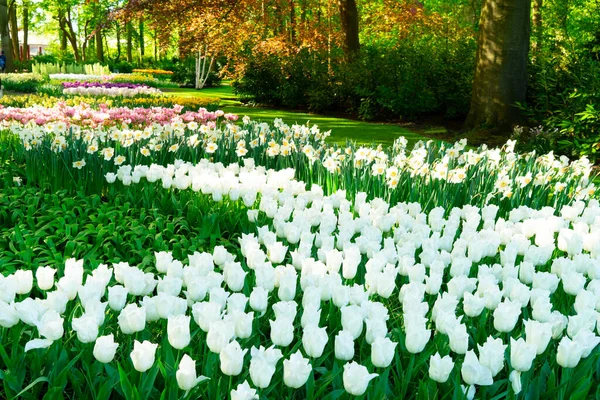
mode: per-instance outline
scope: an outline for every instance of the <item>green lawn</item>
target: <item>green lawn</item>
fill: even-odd
[[[303,125],[307,122],[318,125],[321,130],[332,130],[330,142],[342,144],[349,140],[365,144],[380,143],[390,145],[398,136],[405,136],[409,142],[409,148],[419,140],[428,139],[417,133],[393,124],[373,123],[306,113],[257,107],[244,106],[233,92],[231,87],[227,82],[218,87],[199,90],[191,89],[162,89],[167,93],[179,96],[193,96],[219,98],[223,111],[237,114],[241,117],[247,115],[256,120],[271,122],[276,118],[280,118],[289,124],[298,123]]]

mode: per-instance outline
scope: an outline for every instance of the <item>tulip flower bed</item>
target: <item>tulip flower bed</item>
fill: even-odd
[[[391,148],[330,146],[318,127],[260,123],[219,112],[183,113],[181,109],[119,109],[58,105],[51,109],[1,109],[0,173],[0,378],[5,397],[147,398],[316,399],[369,398],[583,398],[599,396],[600,210],[588,160],[556,159],[553,155],[515,154],[511,141],[501,149],[467,149],[465,141],[453,144],[419,143],[410,151],[402,138]]]
[[[67,95],[90,96],[126,97],[147,96],[159,96],[162,92],[158,89],[141,84],[125,83],[99,82],[63,82],[63,94]]]
[[[201,108],[205,108],[210,111],[218,111],[218,107],[219,99],[198,97],[158,96],[130,98],[107,97],[97,96],[93,97],[75,96],[71,96],[67,98],[44,95],[20,95],[16,96],[7,96],[0,98],[0,105],[6,108],[10,107],[15,108],[25,108],[35,106],[41,106],[45,108],[51,108],[60,103],[69,106],[81,106],[98,109],[103,105],[109,108],[121,108],[119,107],[134,108],[140,107],[147,108],[160,107],[171,108],[175,106],[183,106],[182,112],[193,111],[197,111]]]

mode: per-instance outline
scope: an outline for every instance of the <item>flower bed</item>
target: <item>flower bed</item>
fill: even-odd
[[[217,111],[183,112],[182,108],[114,108],[58,103],[53,108],[0,108],[0,162],[7,167],[0,172],[0,258],[0,365],[8,398],[30,390],[33,397],[57,394],[74,397],[177,398],[349,398],[495,398],[521,396],[588,398],[598,382],[600,286],[600,205],[588,160],[515,153],[513,141],[500,148],[467,149],[466,140],[451,144],[420,141],[412,150],[401,137],[390,148],[328,145],[328,133],[309,125],[265,124]]]

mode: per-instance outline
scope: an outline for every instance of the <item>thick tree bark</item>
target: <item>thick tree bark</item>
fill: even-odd
[[[99,3],[100,2],[96,2],[94,9],[97,17],[94,35],[95,35],[95,40],[96,58],[100,63],[105,61],[104,55],[104,51],[102,29],[102,25],[101,25],[103,17]]]
[[[104,50],[102,33],[102,29],[99,27],[97,27],[95,33],[96,55],[96,57],[100,63],[105,61],[104,56]]]
[[[23,59],[28,60],[30,57],[29,45],[28,41],[29,19],[29,2],[24,0],[23,5],[22,17],[23,35]]]
[[[115,27],[116,32],[117,50],[117,55],[115,59],[117,61],[121,60],[120,59],[121,53],[121,40],[120,33],[121,31],[119,23],[117,23]]]
[[[139,45],[140,57],[140,61],[144,61],[143,60],[145,53],[144,29],[144,24],[143,19],[140,19],[139,24]]]
[[[65,25],[64,12],[63,10],[59,10],[58,13],[57,18],[59,22],[59,33],[60,49],[61,55],[65,56],[67,49],[67,37],[65,33],[66,29]]]
[[[543,36],[542,21],[542,14],[543,0],[533,0],[532,17],[532,22],[533,28],[532,28],[534,39],[532,43],[532,50],[535,51],[540,50]]]
[[[11,72],[13,69],[13,62],[11,44],[9,33],[8,21],[9,19],[7,0],[0,0],[0,35],[2,50],[6,57],[6,71]]]
[[[347,60],[351,60],[358,52],[360,48],[359,35],[359,19],[356,0],[338,0],[340,16],[342,39],[342,45]]]
[[[127,62],[131,63],[133,61],[132,52],[133,29],[131,22],[128,22],[126,26],[127,31],[126,34],[126,50]]]
[[[14,60],[20,59],[19,48],[20,50],[18,35],[17,12],[17,5],[15,0],[10,2],[9,11],[9,24],[13,57]]]
[[[483,126],[503,129],[510,128],[519,118],[519,113],[514,103],[524,101],[527,87],[527,65],[530,30],[530,20],[531,0],[484,0],[479,28],[478,45],[470,111],[466,123],[466,128],[470,129]]]

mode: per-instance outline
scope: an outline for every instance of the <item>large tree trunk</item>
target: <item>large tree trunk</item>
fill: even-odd
[[[27,60],[30,58],[30,54],[28,41],[29,19],[29,2],[24,0],[23,5],[22,17],[23,35],[23,59]]]
[[[140,61],[144,61],[143,60],[145,53],[144,29],[144,24],[143,19],[140,19],[139,24],[139,43],[140,57]]]
[[[95,39],[96,57],[99,62],[105,62],[104,55],[103,39],[102,30],[102,25],[101,27],[102,19],[101,8],[97,1],[94,8],[97,17],[95,29]]]
[[[0,37],[1,41],[2,49],[6,58],[6,71],[13,71],[13,59],[12,54],[11,43],[9,33],[9,12],[7,2],[7,0],[0,0]]]
[[[534,52],[538,51],[541,47],[543,31],[542,26],[542,12],[543,0],[533,0],[532,18],[533,32],[534,41],[532,43],[532,49]]]
[[[531,0],[484,0],[480,21],[475,76],[473,82],[471,105],[466,124],[466,128],[470,129],[484,126],[504,129],[508,128],[519,119],[519,113],[514,103],[524,101],[527,87],[527,65],[530,30],[530,20]]]
[[[95,32],[96,56],[99,62],[103,62],[105,61],[104,56],[104,49],[103,44],[102,31],[100,27],[97,27]]]
[[[128,22],[126,26],[127,31],[126,34],[127,38],[126,39],[126,50],[127,62],[131,63],[133,61],[132,52],[133,29],[131,22]]]
[[[11,1],[9,8],[9,25],[10,31],[12,52],[14,60],[20,59],[19,50],[18,28],[17,19],[17,6],[16,1]]]
[[[338,0],[341,24],[342,44],[345,55],[347,60],[351,60],[358,52],[360,48],[359,35],[359,19],[356,0]]]
[[[117,55],[115,59],[117,61],[121,60],[120,59],[121,53],[121,40],[120,33],[121,29],[119,24],[118,21],[115,27],[116,32],[117,50]]]
[[[59,9],[57,17],[59,22],[59,31],[60,51],[62,56],[66,55],[67,49],[67,40],[65,23],[64,12],[63,10]]]

